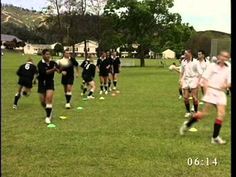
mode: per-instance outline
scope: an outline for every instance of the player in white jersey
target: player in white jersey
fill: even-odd
[[[179,80],[183,90],[184,99],[184,103],[186,108],[186,112],[185,117],[189,117],[191,115],[190,112],[190,105],[189,98],[191,93],[193,98],[194,111],[197,112],[198,110],[198,86],[202,71],[201,68],[198,63],[197,60],[193,60],[193,58],[191,50],[186,50],[185,53],[185,61],[184,59],[181,63],[180,72],[180,80]]]
[[[217,63],[214,63],[210,64],[206,71],[204,73],[202,77],[204,80],[204,84],[205,94],[202,99],[205,103],[203,110],[192,115],[189,121],[184,122],[180,129],[180,134],[183,135],[192,125],[205,116],[208,115],[209,109],[213,106],[217,108],[217,117],[215,120],[213,134],[211,141],[214,144],[224,144],[226,143],[219,135],[223,120],[224,120],[225,114],[225,109],[227,102],[227,98],[225,92],[226,89],[231,87],[231,71],[230,66],[225,62],[229,59],[230,55],[227,51],[221,51],[218,57]]]
[[[206,61],[205,54],[205,52],[203,50],[199,50],[198,53],[198,59],[199,67],[201,67],[202,73],[201,73],[202,75],[210,63],[207,59]],[[203,80],[201,80],[199,84],[202,94],[203,95],[204,95],[203,82]],[[201,104],[203,104],[203,102],[198,103]]]

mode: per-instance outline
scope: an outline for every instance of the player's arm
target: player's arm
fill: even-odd
[[[96,66],[92,64],[93,65],[90,65],[91,71],[91,75],[94,79],[95,78],[96,68]]]
[[[179,84],[182,85],[182,80],[184,73],[184,69],[182,64],[180,65],[179,78]]]
[[[99,68],[100,66],[100,59],[97,60],[96,69],[99,74],[100,70]]]

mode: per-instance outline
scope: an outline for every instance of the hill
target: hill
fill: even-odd
[[[24,27],[31,28],[39,25],[42,20],[44,19],[44,14],[43,16],[42,12],[38,12],[34,10],[31,10],[18,7],[11,5],[4,5],[2,6],[1,15],[1,25],[3,26],[7,24],[8,23],[10,23],[20,27]]]

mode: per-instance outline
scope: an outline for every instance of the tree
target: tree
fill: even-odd
[[[54,46],[54,51],[56,54],[57,56],[59,53],[63,53],[64,50],[63,45],[62,45],[58,43]]]
[[[173,5],[173,0],[144,0],[140,1],[136,0],[108,0],[107,6],[105,8],[105,15],[110,16],[115,16],[117,20],[116,22],[117,26],[117,29],[119,29],[128,44],[137,43],[139,44],[139,50],[140,65],[141,67],[145,66],[145,61],[144,59],[147,49],[154,48],[160,48],[163,44],[164,36],[162,42],[161,40],[162,36],[166,35],[166,29],[170,28],[170,26],[174,27],[173,26],[176,22],[180,23],[181,19],[179,15],[170,13],[169,10]]]

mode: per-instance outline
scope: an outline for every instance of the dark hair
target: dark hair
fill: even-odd
[[[42,51],[42,55],[45,55],[47,53],[45,52],[50,52],[50,50],[48,49],[43,49]]]
[[[64,53],[69,51],[69,48],[67,48],[63,51],[63,55]]]
[[[173,64],[174,65],[176,66],[176,63],[174,61]]]
[[[204,56],[206,54],[204,50],[198,50],[198,52],[201,52]]]
[[[187,49],[184,51],[186,51],[191,54],[192,54],[192,50],[191,49]]]

